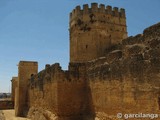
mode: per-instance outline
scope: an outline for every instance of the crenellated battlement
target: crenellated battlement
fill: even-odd
[[[106,6],[103,4],[91,3],[91,7],[87,4],[83,5],[82,9],[81,6],[77,6],[70,14],[70,21],[69,25],[70,29],[70,61],[73,62],[84,62],[99,58],[105,55],[107,49],[108,49],[116,44],[120,43],[123,38],[124,40],[127,36],[127,29],[126,22],[125,9],[116,7]]]
[[[97,13],[101,13],[111,15],[117,17],[125,18],[125,10],[124,8],[120,8],[120,9],[117,7],[113,7],[112,9],[112,6],[106,6],[103,4],[99,4],[98,6],[98,3],[91,3],[91,7],[90,8],[88,4],[84,4],[83,7],[83,9],[81,9],[81,6],[76,6],[76,7],[70,14],[70,20],[74,19],[76,16],[83,16],[85,14]]]

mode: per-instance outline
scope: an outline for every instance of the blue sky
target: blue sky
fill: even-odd
[[[145,28],[156,23],[160,21],[160,0],[0,0],[0,92],[9,92],[10,82],[12,76],[17,76],[18,72],[17,64],[21,60],[38,61],[39,65],[39,71],[44,69],[45,64],[52,64],[56,62],[60,63],[63,69],[67,69],[69,60],[69,13],[78,5],[89,4],[93,2],[101,3],[106,5],[110,5],[114,7],[125,8],[126,12],[128,31],[128,36],[135,35],[143,32]]]

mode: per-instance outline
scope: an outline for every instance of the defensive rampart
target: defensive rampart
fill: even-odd
[[[143,34],[140,34],[134,37],[130,37],[126,38],[127,36],[125,13],[124,9],[120,9],[120,12],[117,7],[113,9],[109,6],[100,5],[93,3],[90,8],[85,4],[82,11],[79,5],[74,9],[70,15],[70,61],[68,70],[62,70],[58,62],[52,65],[46,65],[45,69],[38,73],[38,63],[30,61],[20,61],[18,68],[19,70],[16,88],[15,103],[16,115],[21,116],[28,114],[28,117],[36,120],[42,118],[49,120],[55,118],[59,120],[94,120],[94,118],[115,120],[117,113],[128,114],[146,113],[159,114],[160,104],[160,23],[152,26],[144,30]]]
[[[112,49],[103,57],[84,63],[69,63],[69,71],[63,71],[58,63],[51,66],[47,65],[45,70],[40,72],[31,79],[33,79],[29,90],[30,102],[30,107],[34,106],[35,108],[38,107],[52,111],[60,119],[86,119],[90,118],[94,119],[97,113],[105,113],[109,116],[116,116],[117,113],[137,113],[137,111],[143,113],[159,113],[160,99],[160,83],[159,79],[160,79],[159,73],[160,69],[160,55],[159,57],[160,39],[159,35],[160,23],[145,30],[143,34],[128,38],[123,40],[121,44],[116,46]],[[152,37],[147,33],[155,33]]]

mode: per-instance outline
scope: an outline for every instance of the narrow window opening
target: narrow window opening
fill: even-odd
[[[88,47],[88,45],[86,45],[86,50]]]
[[[158,106],[159,108],[158,109],[160,110],[160,96],[158,96]]]

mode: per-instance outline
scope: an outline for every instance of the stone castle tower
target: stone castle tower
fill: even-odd
[[[25,111],[27,111],[28,107],[28,86],[30,81],[29,81],[31,77],[31,75],[39,73],[38,72],[38,64],[37,62],[29,61],[20,61],[18,67],[18,78],[16,92],[15,107],[15,109],[16,113],[15,111],[16,116],[25,116],[24,110]]]
[[[83,5],[83,9],[81,9],[78,5],[70,14],[70,62],[83,62],[98,58],[99,57],[104,56],[105,53],[107,49],[108,49],[115,44],[119,43],[122,39],[127,38],[127,29],[126,22],[125,11],[122,7],[120,10],[116,7],[112,8],[111,6],[106,6],[102,4],[98,5],[97,3],[92,3],[90,9],[87,4]]]

